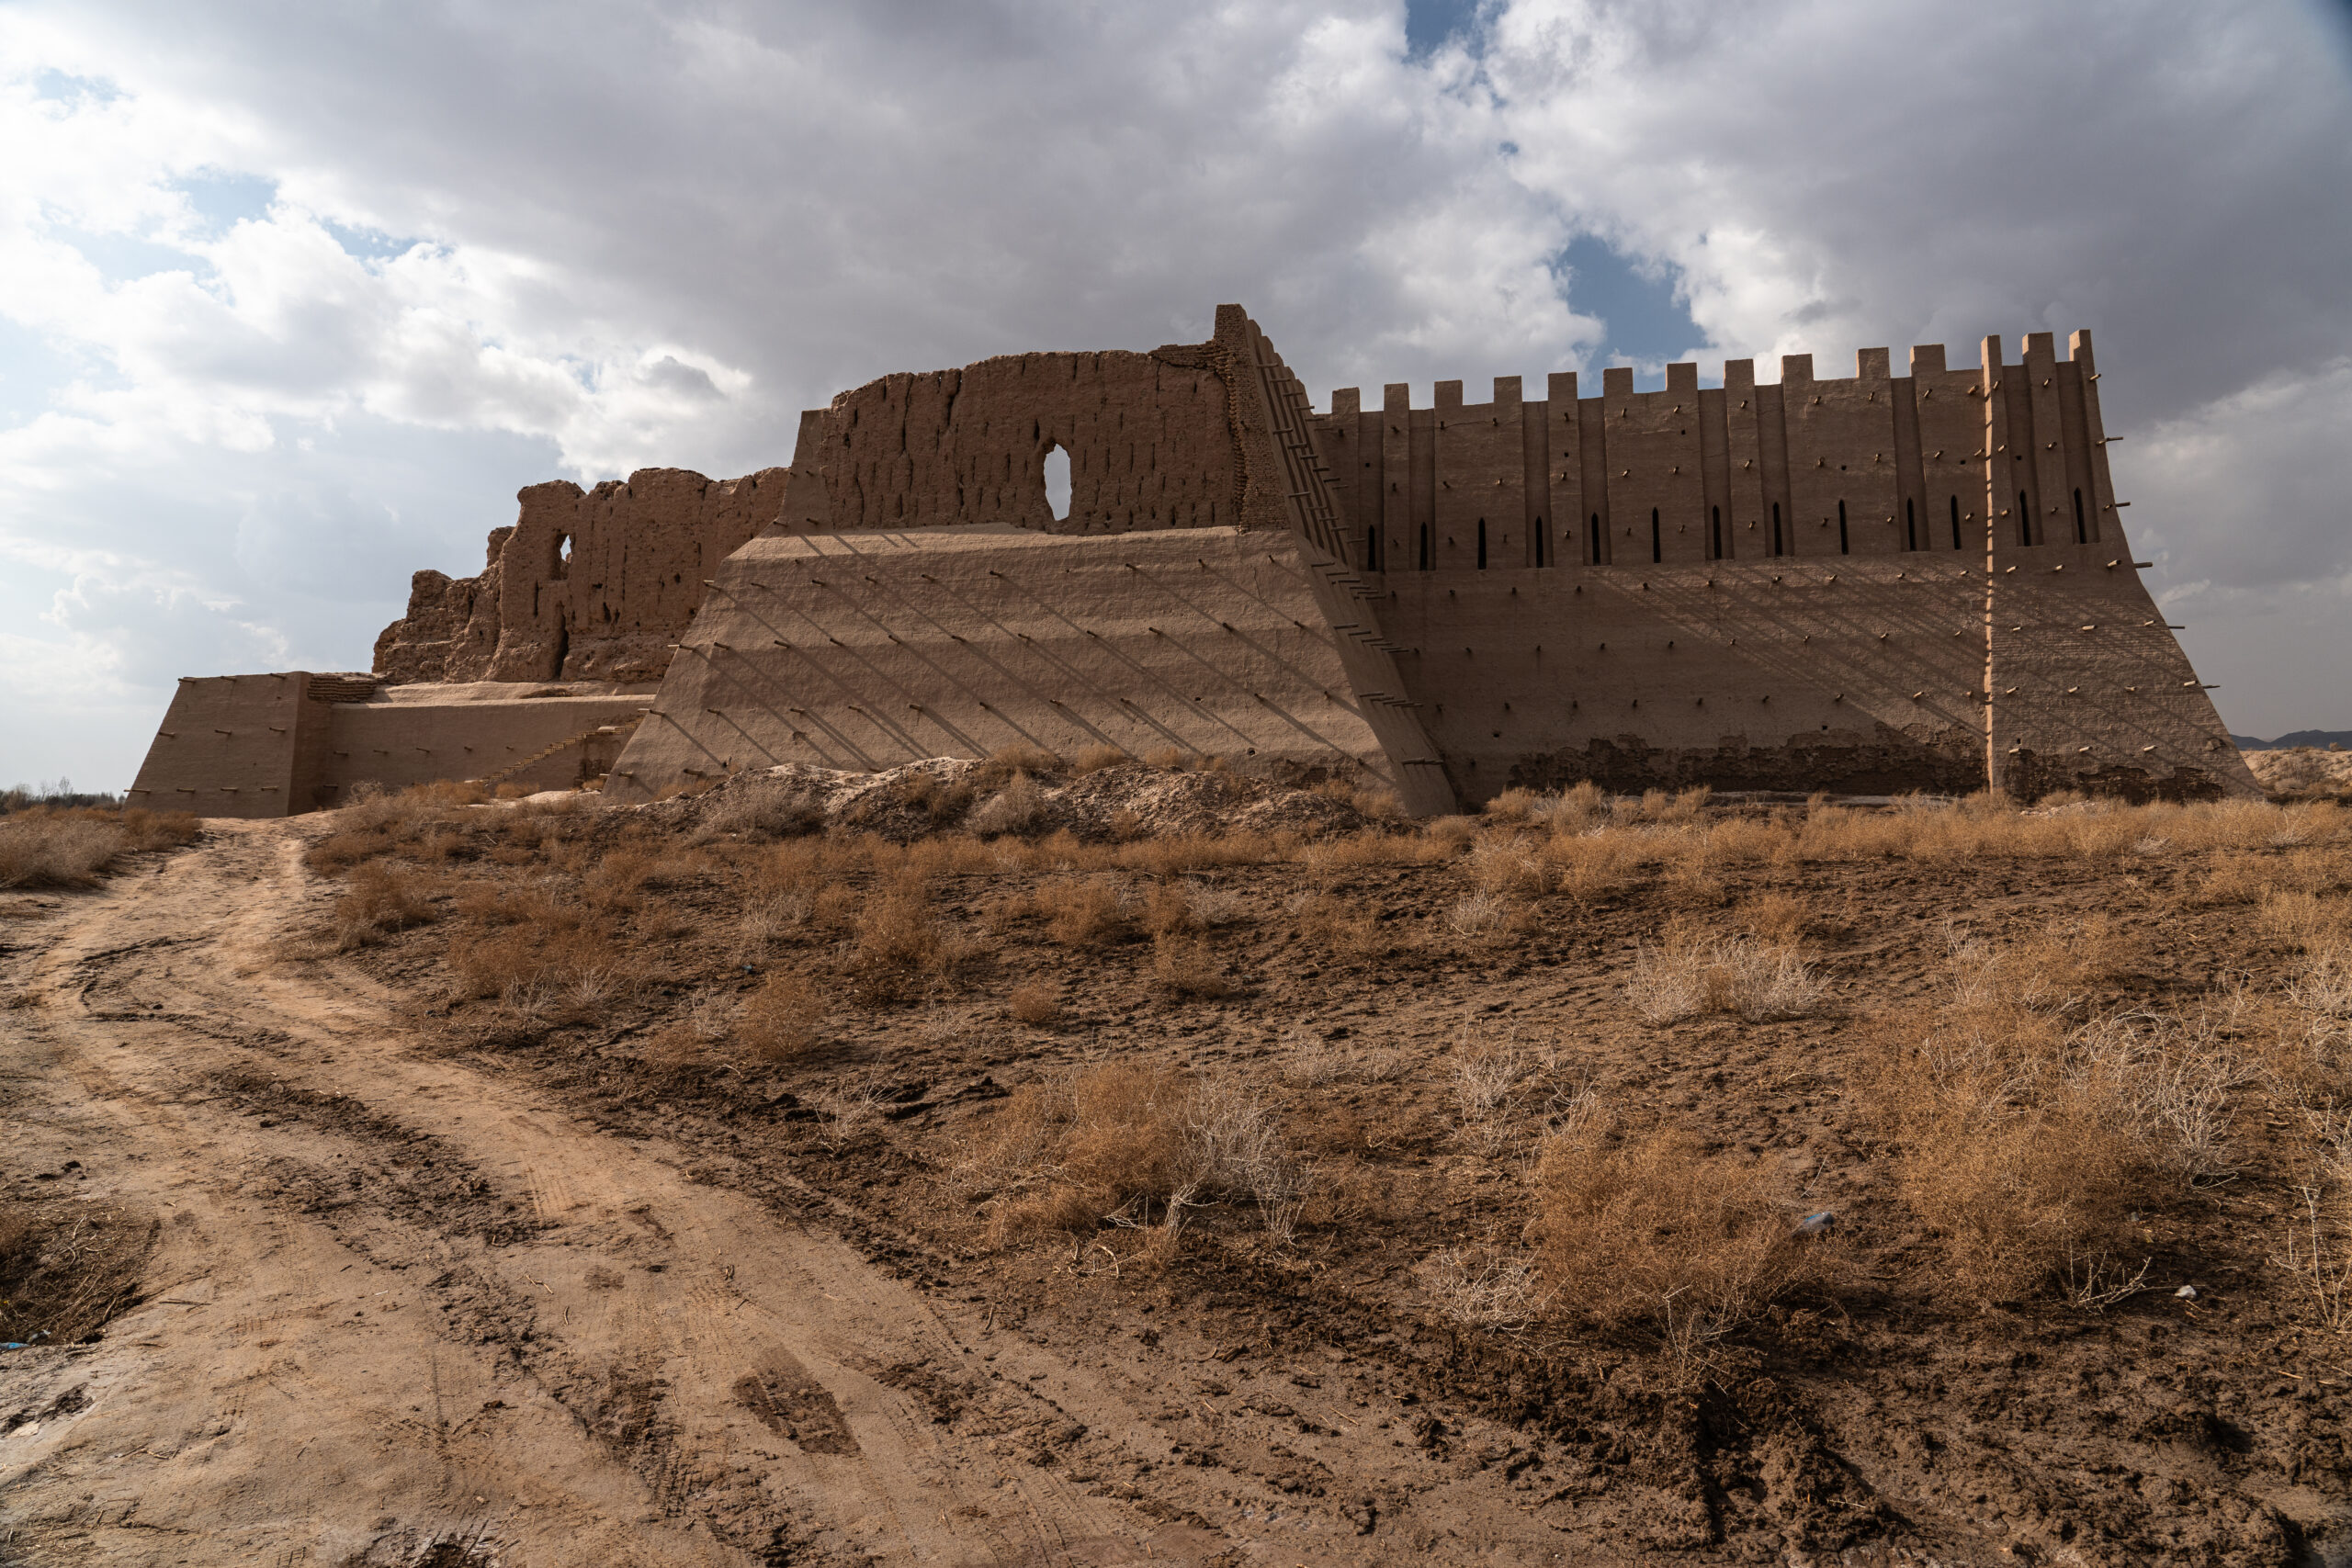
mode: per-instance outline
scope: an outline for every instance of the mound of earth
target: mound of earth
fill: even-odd
[[[2263,789],[2274,796],[2310,798],[2352,795],[2352,751],[2303,747],[2250,750],[2243,755]]]
[[[899,842],[956,828],[986,836],[1045,837],[1066,830],[1086,842],[1201,833],[1293,834],[1307,839],[1358,831],[1383,819],[1351,793],[1295,787],[1216,768],[1183,772],[1133,761],[1083,773],[1020,769],[1001,762],[936,757],[869,774],[795,763],[733,775],[709,791],[639,808],[660,817],[718,831],[750,829],[788,834],[837,828],[868,831]]]

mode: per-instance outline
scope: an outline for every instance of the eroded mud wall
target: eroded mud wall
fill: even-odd
[[[517,524],[492,533],[486,570],[479,578],[452,580],[436,571],[415,574],[408,612],[379,636],[375,671],[390,682],[659,681],[673,645],[700,604],[703,583],[730,551],[790,511],[791,470],[773,468],[738,479],[715,481],[688,470],[657,468],[584,491],[565,480],[530,486],[520,491]]]
[[[1218,527],[1076,539],[1011,528],[771,536],[750,542],[729,561],[646,722],[639,727],[605,788],[618,799],[647,799],[695,780],[791,761],[867,770],[937,755],[982,756],[1020,742],[1068,754],[1093,746],[1220,755],[1237,767],[1306,784],[1324,777],[1367,775],[1411,799],[1431,795],[1435,770],[1395,764],[1351,684],[1338,640],[1317,603],[1317,571],[1345,575],[1291,536]]]
[[[1989,339],[1975,366],[1951,369],[1939,344],[1912,349],[1908,376],[1892,376],[1886,350],[1862,350],[1852,378],[1815,379],[1809,355],[1784,356],[1780,384],[1758,384],[1751,361],[1729,361],[1722,388],[1700,389],[1695,365],[1670,366],[1663,390],[1634,392],[1630,370],[1605,370],[1600,397],[1580,397],[1575,375],[1551,376],[1543,400],[1525,400],[1518,378],[1498,378],[1490,402],[1465,405],[1459,382],[1440,382],[1427,410],[1392,385],[1376,411],[1345,389],[1312,426],[1340,501],[1340,527],[1391,639],[1421,650],[1402,661],[1413,696],[1465,800],[1526,781],[1860,790],[2001,786],[2029,796],[2064,787],[2171,796],[2251,793],[2256,788],[2183,653],[2139,581],[2109,476],[2089,337],[2077,333],[2064,361],[2043,333],[2010,365]]]

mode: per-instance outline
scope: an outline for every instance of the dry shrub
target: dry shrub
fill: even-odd
[[[816,1047],[828,1009],[824,994],[805,976],[781,974],[771,976],[742,1005],[733,1021],[731,1032],[734,1038],[754,1059],[776,1066],[804,1057]]]
[[[451,939],[445,960],[457,1000],[508,996],[524,987],[543,987],[553,992],[574,987],[583,976],[634,977],[639,968],[630,955],[600,932],[579,927],[554,930],[516,925],[489,933],[462,933]]]
[[[1541,858],[1553,870],[1556,890],[1580,902],[1594,903],[1629,885],[1646,855],[1647,847],[1639,840],[1626,834],[1596,830],[1571,837],[1555,835],[1544,848]]]
[[[1423,836],[1369,829],[1352,835],[1316,841],[1300,846],[1295,857],[1298,863],[1319,880],[1329,881],[1344,870],[1364,866],[1416,863],[1429,857],[1433,843]]]
[[[1001,1240],[1056,1230],[1092,1231],[1105,1218],[1142,1226],[1158,1221],[1172,1234],[1186,1206],[1203,1195],[1256,1203],[1261,1225],[1279,1238],[1288,1237],[1309,1178],[1282,1138],[1273,1109],[1235,1079],[1202,1079],[1157,1065],[1112,1064],[1016,1089],[958,1150],[950,1176],[961,1192],[989,1202],[992,1234]]]
[[[1686,1374],[1704,1368],[1711,1346],[1745,1325],[1776,1298],[1826,1273],[1822,1247],[1792,1236],[1793,1207],[1774,1168],[1764,1161],[1707,1152],[1690,1134],[1668,1129],[1617,1134],[1611,1117],[1593,1106],[1543,1140],[1532,1174],[1538,1213],[1531,1227],[1544,1283],[1556,1311],[1607,1327],[1643,1326],[1659,1334]]]
[[[1281,857],[1285,846],[1272,837],[1259,834],[1218,834],[1193,832],[1164,837],[1122,846],[1116,853],[1117,863],[1125,868],[1163,878],[1226,867],[1257,865]]]
[[[1047,937],[1057,945],[1071,948],[1098,948],[1125,938],[1129,928],[1125,907],[1117,887],[1106,879],[1093,878],[1041,886],[1033,896],[1033,906],[1047,916]]]
[[[1467,937],[1482,937],[1502,931],[1510,925],[1516,908],[1508,897],[1492,892],[1477,891],[1457,899],[1447,908],[1444,918],[1447,927],[1457,934]]]
[[[1063,1021],[1065,1015],[1058,988],[1042,982],[1029,982],[1015,987],[1009,999],[1008,1011],[1016,1021],[1035,1028],[1050,1029],[1057,1027]]]
[[[2191,902],[2206,906],[2230,906],[2259,903],[2274,889],[2275,862],[2248,852],[2221,854],[2213,860],[2190,894]]]
[[[36,808],[0,816],[0,888],[85,886],[94,884],[132,845],[131,837],[112,815],[93,810]]]
[[[1573,836],[1585,832],[1611,815],[1611,798],[1601,786],[1587,779],[1564,791],[1543,805],[1539,815],[1555,834]]]
[[[1360,960],[1381,956],[1394,951],[1397,943],[1389,927],[1381,920],[1377,909],[1321,893],[1303,892],[1285,901],[1284,909],[1299,937],[1327,948],[1338,957]]]
[[[869,899],[858,919],[849,973],[854,986],[868,1000],[897,999],[908,984],[920,977],[953,982],[978,953],[970,941],[944,928],[933,914],[928,889],[921,877],[908,873]]]
[[[1802,897],[1781,892],[1762,892],[1751,897],[1734,910],[1734,919],[1744,931],[1768,943],[1792,949],[1803,936],[1811,919],[1811,908]]]
[[[1164,931],[1154,937],[1151,973],[1154,980],[1178,996],[1206,998],[1220,998],[1230,994],[1234,988],[1213,948],[1205,941]]]
[[[1548,877],[1543,865],[1537,861],[1529,843],[1516,837],[1482,839],[1472,847],[1466,858],[1466,868],[1479,891],[1494,895],[1534,894],[1542,891]]]
[[[2325,898],[2312,892],[2274,890],[2263,899],[2256,924],[2265,934],[2283,943],[2310,953],[2352,942],[2352,905],[2340,898]]]
[[[1436,1313],[1459,1327],[1517,1334],[1533,1324],[1550,1305],[1550,1293],[1544,1290],[1539,1267],[1532,1258],[1507,1254],[1492,1247],[1453,1247],[1432,1255],[1419,1269]]]
[[[2021,1108],[1986,1098],[1982,1085],[1933,1080],[1914,1092],[1900,1127],[1907,1150],[1900,1164],[1903,1194],[1940,1241],[1951,1285],[1961,1296],[1984,1301],[2016,1299],[2051,1281],[2070,1260],[2100,1253],[2118,1238],[2133,1178],[2136,1150],[2128,1134],[2099,1117],[2098,1105],[2085,1100]]]
[[[1482,827],[1480,818],[1456,815],[1437,818],[1424,824],[1421,830],[1423,836],[1436,850],[1430,858],[1438,860],[1449,859],[1460,853],[1477,840]]]
[[[1202,931],[1236,924],[1246,917],[1246,901],[1239,892],[1193,878],[1154,886],[1146,907],[1145,928],[1153,933]]]
[[[1085,774],[1102,771],[1126,763],[1132,760],[1125,750],[1116,746],[1105,744],[1082,749],[1070,761],[1070,770],[1073,773]]]
[[[1874,1093],[1903,1150],[1896,1165],[1905,1199],[1941,1243],[1947,1287],[1963,1299],[2012,1300],[2048,1286],[2083,1305],[2102,1305],[2132,1289],[2133,1278],[2109,1257],[2124,1237],[2124,1213],[2162,1178],[2201,1181],[2229,1175],[2234,1098],[2255,1076],[2232,1043],[2242,998],[2216,997],[2192,1014],[2109,1013],[2069,1028],[2060,1012],[2020,1001],[2021,990],[1966,943],[1954,953],[1955,998],[1896,1049]]]
[[[976,839],[963,834],[950,833],[926,837],[906,846],[906,869],[930,879],[954,875],[994,875],[1000,867],[993,850]]]
[[[695,841],[704,842],[730,834],[788,838],[819,831],[825,826],[826,800],[824,793],[801,781],[758,775],[734,779],[717,794],[700,817]]]
[[[408,868],[372,861],[356,867],[350,874],[346,889],[334,903],[333,922],[338,947],[345,951],[372,943],[387,932],[429,923],[437,914],[431,897],[438,886]]]
[[[748,903],[735,925],[729,954],[730,963],[740,967],[755,968],[764,964],[775,945],[789,933],[807,924],[813,906],[804,895],[793,894]]]
[[[972,832],[984,838],[1031,833],[1045,821],[1049,805],[1046,790],[1025,771],[1016,769],[1001,790],[970,812],[967,825]]]
[[[1706,1013],[1733,1013],[1752,1021],[1808,1016],[1821,1005],[1826,987],[1793,946],[1738,937],[1710,942],[1680,931],[1670,931],[1660,943],[1640,947],[1623,990],[1627,1001],[1646,1022],[1660,1026]]]
[[[1507,790],[1486,802],[1483,808],[1485,814],[1499,822],[1520,824],[1544,821],[1548,817],[1555,797],[1521,786]]]

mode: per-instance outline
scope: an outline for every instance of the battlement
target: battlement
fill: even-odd
[[[1461,380],[1435,382],[1430,407],[1413,408],[1407,384],[1385,385],[1378,409],[1366,410],[1360,389],[1339,389],[1312,423],[1316,444],[1340,492],[1342,529],[1362,569],[1387,572],[1644,566],[1736,559],[1942,552],[1979,556],[2057,545],[2098,544],[2116,532],[2089,333],[2075,332],[2062,360],[2051,333],[2026,333],[2015,363],[1988,337],[1974,366],[1950,367],[1944,344],[1916,345],[1900,378],[1885,347],[1860,348],[1851,378],[1816,378],[1811,354],[1781,355],[1779,382],[1758,382],[1752,358],[1724,361],[1721,387],[1701,388],[1695,362],[1668,365],[1664,388],[1637,392],[1631,367],[1604,368],[1598,395],[1585,395],[1576,372],[1550,373],[1537,400],[1521,377],[1495,378],[1490,401],[1466,404]]]

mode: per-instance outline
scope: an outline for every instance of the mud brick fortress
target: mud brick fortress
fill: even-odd
[[[1941,346],[1915,348],[1901,377],[1883,348],[1861,350],[1852,378],[1816,379],[1810,355],[1783,356],[1777,385],[1736,359],[1704,390],[1691,364],[1668,366],[1664,390],[1635,392],[1631,370],[1548,376],[1539,398],[1508,377],[1479,404],[1442,381],[1427,409],[1390,384],[1374,408],[1348,388],[1319,415],[1255,321],[1225,305],[1210,342],[1140,352],[1035,353],[872,381],[803,416],[792,465],[723,482],[665,468],[596,486],[533,485],[476,578],[417,572],[406,615],[383,631],[370,674],[278,673],[184,679],[132,791],[135,802],[220,816],[277,816],[334,806],[356,785],[464,778],[558,788],[601,776],[606,794],[635,801],[786,761],[861,770],[1005,747],[1173,749],[1292,780],[1377,779],[1423,816],[1471,807],[1511,786],[1892,792],[2081,789],[2141,798],[2253,795],[2256,786],[2138,573],[2110,482],[2089,335],[2028,334],[2018,361],[1987,338],[1976,364],[1950,367]],[[1068,515],[1054,515],[1044,465],[1057,448],[1070,463]]]

